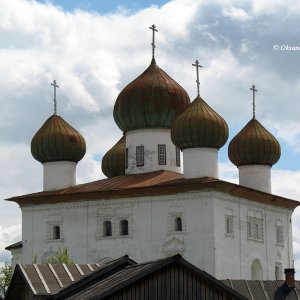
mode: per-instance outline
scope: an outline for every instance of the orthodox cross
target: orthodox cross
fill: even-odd
[[[151,29],[153,31],[152,36],[152,44],[151,42],[152,48],[152,56],[154,59],[155,45],[155,32],[158,32],[158,30],[157,30],[155,25],[154,24],[150,27],[148,28]]]
[[[251,88],[249,89],[253,91],[253,104],[252,102],[253,108],[253,118],[255,118],[255,92],[259,91],[255,89],[255,85],[253,84]]]
[[[56,92],[56,88],[60,87],[55,83],[57,83],[55,79],[52,84],[51,82],[51,84],[54,88],[54,114],[56,115],[57,111],[57,107]]]
[[[196,81],[197,85],[197,95],[200,96],[200,88],[199,73],[199,68],[200,68],[204,67],[200,65],[198,61],[197,59],[195,62],[196,63],[191,65],[196,67],[196,71],[197,79]]]

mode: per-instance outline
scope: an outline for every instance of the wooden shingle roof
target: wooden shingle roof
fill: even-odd
[[[79,287],[87,280],[92,280],[94,274],[97,276],[106,276],[110,275],[112,270],[120,268],[130,264],[136,264],[127,255],[116,259],[102,266],[98,264],[72,264],[68,265],[64,264],[59,265],[43,264],[17,264],[9,287],[5,299],[18,299],[19,294],[23,287],[20,283],[21,282],[28,286],[32,295],[54,295],[66,290],[70,287],[74,286]]]

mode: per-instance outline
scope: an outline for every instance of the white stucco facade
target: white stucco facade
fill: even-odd
[[[238,167],[239,171],[239,183],[240,185],[248,187],[268,193],[271,193],[271,167],[266,165],[248,165],[246,166],[242,166]]]
[[[183,152],[184,177],[188,179],[189,178],[194,178],[209,177],[218,178],[218,150],[211,148],[191,148],[189,149],[184,149]]]
[[[50,191],[57,190],[65,188],[76,185],[76,169],[77,163],[69,161],[59,161],[55,162],[47,162],[43,163],[43,191]]]
[[[142,129],[130,131],[126,133],[126,146],[128,153],[128,166],[125,170],[125,174],[135,174],[155,171],[162,170],[171,171],[179,173],[181,172],[181,168],[177,162],[176,164],[176,148],[171,140],[170,133],[170,129]],[[159,164],[159,158],[158,149],[159,145],[165,145],[165,164]],[[143,147],[143,163],[138,166],[136,157],[137,147],[141,146]]]
[[[281,266],[281,270],[293,265],[291,225],[290,221],[292,212],[288,209],[267,205],[241,198],[234,197],[224,193],[209,190],[205,190],[165,196],[141,197],[124,199],[88,201],[54,204],[47,204],[23,207],[22,211],[23,219],[23,243],[21,263],[31,263],[34,256],[38,255],[38,262],[45,261],[48,256],[60,247],[68,247],[71,257],[78,263],[100,263],[127,254],[132,258],[140,262],[163,257],[176,253],[180,253],[189,261],[219,279],[251,279],[251,267],[254,261],[258,260],[262,267],[262,279],[275,279],[275,266]],[[112,227],[112,236],[104,236],[103,225],[104,221],[111,221]],[[120,220],[128,220],[128,235],[122,236],[120,232]],[[60,239],[53,239],[53,226],[60,226]],[[249,235],[250,226],[258,224],[258,231],[253,235]],[[174,222],[179,217],[182,223],[181,231],[176,230]],[[282,234],[282,240],[278,241],[276,235],[279,227]]]

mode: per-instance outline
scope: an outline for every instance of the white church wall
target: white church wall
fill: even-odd
[[[220,194],[214,199],[215,205],[215,216],[216,224],[215,228],[216,246],[216,277],[222,279],[228,278],[230,273],[232,279],[251,279],[251,265],[257,258],[260,262],[263,269],[263,279],[275,280],[275,266],[280,265],[282,270],[281,275],[283,279],[283,268],[292,267],[292,262],[291,225],[289,221],[292,213],[290,210],[273,206],[262,204],[244,199],[240,199],[228,196],[226,197]],[[233,221],[233,235],[226,234],[226,214],[229,215],[232,211]],[[283,231],[283,242],[278,243],[276,237],[276,223],[280,219]],[[257,224],[258,236],[250,236],[248,222]],[[250,230],[255,231],[255,225]]]
[[[238,198],[215,191],[201,191],[165,196],[139,197],[132,199],[116,199],[93,201],[87,201],[58,204],[39,205],[23,208],[23,238],[22,263],[31,263],[33,257],[37,254],[39,263],[60,247],[68,247],[72,258],[78,263],[102,263],[125,254],[140,262],[180,253],[189,261],[219,279],[229,278],[234,279],[251,279],[251,264],[255,259],[259,259],[263,268],[264,279],[274,279],[275,263],[281,263],[282,269],[292,266],[291,226],[289,222],[291,211]],[[259,240],[249,240],[247,236],[247,217],[263,219],[263,242]],[[284,240],[283,245],[276,245],[275,228],[276,224],[283,224]],[[112,225],[112,236],[104,236],[103,227],[103,221],[110,221]],[[128,220],[128,235],[124,236],[120,235],[120,224],[121,220]],[[226,232],[226,218],[233,221],[233,234]],[[53,239],[53,226],[60,226],[60,235],[58,239]],[[176,217],[181,219],[181,231],[176,231],[174,226]]]
[[[171,171],[179,173],[181,172],[181,167],[176,165],[176,146],[172,143],[170,135],[170,129],[141,129],[137,130],[130,131],[126,133],[126,147],[128,150],[128,168],[124,169],[126,174],[133,174],[149,172],[160,170],[164,170]],[[166,149],[166,164],[158,164],[158,145],[165,145]],[[136,147],[143,146],[143,162],[141,166],[137,166],[136,155]]]

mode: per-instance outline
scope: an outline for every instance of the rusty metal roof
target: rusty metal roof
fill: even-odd
[[[86,150],[86,145],[84,139],[80,133],[59,116],[53,115],[46,120],[46,121],[38,131],[33,138],[31,144],[31,150],[33,157],[37,160],[42,163],[46,162],[59,161],[72,161],[77,162],[82,159],[85,154]]]
[[[280,145],[276,138],[268,131],[267,131],[257,119],[253,118],[247,124],[237,135],[233,138],[228,147],[228,155],[231,162],[237,166],[252,165],[267,165],[272,166],[279,160],[281,153]]]
[[[69,202],[93,200],[98,200],[102,199],[107,200],[112,199],[145,196],[156,196],[176,194],[190,191],[213,190],[225,193],[237,197],[242,198],[261,203],[293,209],[297,207],[300,203],[297,201],[259,191],[232,183],[213,178],[207,177],[192,179],[185,179],[182,174],[168,171],[158,171],[140,174],[122,175],[79,185],[61,190],[46,192],[41,192],[14,197],[6,200],[16,202],[21,206],[35,204]]]
[[[104,175],[108,177],[112,177],[125,174],[125,136],[123,136],[104,156],[102,160],[102,165],[101,165]]]
[[[114,118],[116,123],[123,132],[136,129],[153,128],[171,128],[171,126],[176,117],[182,113],[190,104],[190,100],[188,94],[182,87],[157,65],[154,58],[153,59],[149,67],[139,76],[122,90],[117,99],[114,108]]]
[[[206,147],[219,149],[225,144],[228,138],[229,130],[226,121],[217,113],[198,95],[191,104],[181,115],[176,118],[172,126],[171,137],[174,144],[182,150],[187,148]]]

